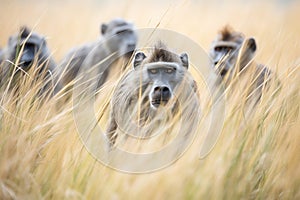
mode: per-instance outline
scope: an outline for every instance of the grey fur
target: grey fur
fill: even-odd
[[[75,79],[78,74],[80,70],[86,69],[87,70],[93,67],[101,61],[110,55],[116,52],[120,55],[127,53],[124,57],[127,59],[129,59],[133,52],[136,46],[137,42],[137,35],[134,26],[130,23],[120,18],[116,18],[106,24],[105,23],[100,26],[100,32],[102,36],[99,40],[93,43],[87,44],[77,48],[72,49],[63,59],[59,66],[60,66],[60,72],[66,71],[62,78],[62,87],[67,85],[70,82]],[[99,86],[105,82],[109,72],[110,68],[109,66],[103,73],[101,83],[99,83]]]
[[[18,33],[14,35],[9,38],[8,43],[2,53],[2,57],[4,62],[1,71],[1,85],[8,81],[13,74],[15,80],[19,73],[28,72],[32,67],[34,62],[34,67],[37,67],[37,74],[40,76],[43,72],[45,75],[45,85],[41,92],[49,88],[52,77],[51,77],[56,66],[55,62],[51,57],[45,38],[39,34],[31,31],[28,27],[24,26],[20,28]],[[13,70],[15,68],[14,64],[17,64],[18,67],[14,73]]]
[[[226,86],[232,79],[232,78],[238,74],[252,73],[253,81],[252,90],[256,90],[259,100],[261,96],[262,89],[271,78],[274,74],[267,67],[261,64],[256,64],[254,60],[257,48],[256,42],[254,38],[246,38],[243,33],[233,31],[230,27],[226,26],[222,30],[218,35],[216,39],[212,42],[210,50],[211,65],[221,77]]]
[[[123,120],[129,120],[124,113],[128,112],[132,113],[139,103],[137,102],[141,102],[139,125],[144,126],[146,121],[150,121],[160,112],[160,108],[163,107],[170,108],[172,113],[176,112],[178,107],[178,99],[182,98],[185,100],[195,93],[196,88],[194,80],[187,70],[188,57],[186,53],[179,55],[168,51],[162,43],[159,43],[148,57],[142,52],[136,52],[133,62],[133,69],[123,76],[115,90],[111,102],[111,108],[110,117],[106,133],[110,143],[110,147],[114,145],[116,141],[117,135],[116,131],[119,125],[118,121]],[[185,88],[185,84],[187,84],[189,88]]]

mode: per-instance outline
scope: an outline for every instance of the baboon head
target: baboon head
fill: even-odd
[[[24,26],[22,28],[21,26],[19,33],[15,35],[10,37],[8,43],[8,53],[7,51],[8,57],[7,55],[8,59],[9,60],[15,63],[25,71],[28,71],[32,64],[36,61],[38,66],[43,63],[47,58],[48,60],[49,55],[45,39],[41,36],[38,34],[33,32],[28,28]],[[18,59],[18,63],[16,63],[17,61]]]
[[[130,57],[135,49],[136,48],[137,40],[137,35],[135,30],[133,24],[126,21],[120,18],[117,18],[113,20],[106,24],[105,23],[101,25],[101,34],[102,34],[104,38],[109,39],[109,41],[106,45],[110,52],[110,53],[117,52],[121,55],[125,54],[125,55]]]
[[[226,26],[220,32],[217,37],[215,41],[213,41],[211,47],[210,52],[210,56],[212,60],[212,65],[223,78],[226,75],[228,71],[233,71],[234,69],[241,70],[251,62],[255,54],[256,50],[256,43],[254,38],[249,38],[245,39],[245,36],[241,33],[233,31],[230,27]]]
[[[135,54],[133,60],[133,69],[127,72],[118,83],[114,91],[111,102],[112,109],[110,115],[107,131],[107,135],[111,145],[115,144],[117,136],[116,130],[121,127],[123,131],[136,131],[144,135],[152,134],[155,129],[166,125],[173,122],[173,117],[180,113],[179,110],[185,113],[193,113],[198,107],[198,101],[196,100],[195,81],[188,71],[189,63],[188,55],[185,53],[179,54],[171,52],[167,48],[162,42],[158,42],[154,48],[148,49],[143,52],[140,51]],[[143,127],[142,133],[138,131],[142,129],[134,129],[137,127]],[[138,126],[132,125],[137,124]]]
[[[180,55],[167,51],[165,47],[161,43],[160,46],[155,48],[154,52],[148,59],[143,52],[136,52],[133,63],[135,70],[142,70],[142,79],[148,83],[150,88],[148,96],[151,108],[155,109],[161,106],[165,106],[174,96],[174,91],[179,84],[180,84],[189,65],[188,60],[188,56],[185,52]]]

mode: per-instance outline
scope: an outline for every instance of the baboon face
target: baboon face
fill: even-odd
[[[9,39],[8,45],[9,53],[9,60],[16,62],[17,59],[19,59],[18,66],[22,68],[23,70],[28,71],[28,70],[35,60],[37,61],[41,61],[41,55],[45,55],[46,54],[42,51],[45,51],[46,47],[46,43],[44,38],[37,34],[32,32],[26,27],[22,27],[18,35],[12,36]]]
[[[181,62],[167,62],[163,61],[153,62],[148,63],[143,61],[146,59],[146,55],[142,52],[138,52],[135,56],[134,61],[134,68],[137,70],[142,70],[142,79],[147,80],[148,86],[150,88],[148,96],[151,108],[156,109],[160,106],[165,106],[173,97],[174,91],[181,82],[186,71],[188,67],[188,57],[186,53],[181,54],[179,58]]]
[[[250,63],[255,55],[256,49],[256,43],[254,38],[247,38],[249,39],[245,39],[245,40],[241,46],[235,51],[231,54],[225,62],[225,68],[229,70],[231,70],[235,67],[238,67],[240,71],[241,70]]]
[[[108,49],[109,47],[110,52],[117,52],[121,55],[126,54],[126,56],[131,56],[136,47],[137,41],[137,35],[135,30],[133,24],[130,23],[122,19],[117,18],[113,20],[107,24],[102,24],[101,27],[101,32],[104,37],[109,38],[113,36],[115,36],[113,38],[109,40],[109,42],[107,45]]]
[[[227,42],[221,41],[217,43],[216,44],[213,48],[212,52],[211,56],[212,55],[213,66],[216,67],[218,66],[220,67],[217,68],[221,70],[219,72],[221,76],[224,76],[227,72],[228,71],[230,66],[226,65],[224,65],[226,63],[223,63],[223,66],[219,66],[225,58],[232,58],[234,53],[237,52],[240,47],[240,46],[234,43],[230,42]]]
[[[212,43],[211,47],[210,54],[212,61],[212,65],[223,78],[227,73],[227,72],[232,70],[236,67],[238,67],[240,71],[244,67],[250,62],[254,55],[256,50],[256,43],[254,38],[245,39],[244,35],[241,33],[233,31],[230,27],[224,27],[222,31],[218,35],[216,40]]]

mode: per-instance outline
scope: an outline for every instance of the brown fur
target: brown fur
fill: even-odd
[[[171,51],[167,49],[166,45],[160,41],[155,46],[153,51],[149,57],[149,58],[144,61],[148,63],[163,61],[166,62],[173,62],[182,63],[177,54],[171,53]]]
[[[241,43],[241,41],[243,41],[245,37],[243,33],[237,32],[235,32],[231,26],[227,25],[226,26],[222,28],[219,32],[220,37],[219,40],[222,41],[230,41],[234,42]]]

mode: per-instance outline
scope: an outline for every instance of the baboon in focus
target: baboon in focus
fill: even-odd
[[[220,32],[217,37],[212,43],[210,51],[210,56],[212,60],[211,65],[217,72],[225,83],[225,85],[231,81],[237,75],[247,74],[251,74],[251,81],[247,84],[251,84],[251,90],[255,90],[258,91],[258,97],[260,98],[263,86],[265,85],[271,77],[273,75],[269,69],[263,65],[255,63],[253,59],[255,55],[257,48],[256,42],[254,38],[246,38],[242,33],[234,31],[231,27],[225,26]]]
[[[116,18],[108,23],[103,23],[100,28],[102,36],[99,41],[76,48],[72,50],[65,56],[60,65],[60,71],[64,74],[62,78],[62,86],[66,86],[70,82],[75,79],[81,68],[83,68],[87,70],[103,60],[113,53],[117,53],[119,56],[124,55],[125,59],[129,59],[135,49],[137,42],[137,35],[133,24],[126,21],[120,18]],[[109,67],[103,72],[101,82],[97,85],[100,86],[104,83],[111,69]]]
[[[34,66],[33,70],[37,77],[44,76],[43,79],[45,80],[44,85],[40,92],[42,92],[49,87],[50,82],[50,78],[55,68],[55,62],[51,59],[49,50],[47,46],[45,38],[37,33],[32,32],[28,27],[24,26],[20,28],[18,33],[14,35],[9,38],[8,43],[6,47],[3,51],[3,59],[4,63],[1,69],[1,85],[8,81],[12,78],[13,82],[17,82],[17,80],[20,74],[28,73]]]
[[[178,106],[190,106],[191,110],[189,116],[191,118],[199,106],[190,102],[196,98],[196,83],[188,71],[189,63],[188,55],[185,52],[179,55],[169,51],[163,43],[159,42],[155,47],[148,57],[142,52],[137,52],[133,59],[133,69],[124,75],[116,87],[111,100],[111,108],[110,117],[106,133],[111,147],[115,144],[117,137],[116,131],[122,123],[118,123],[123,120],[123,122],[130,123],[130,117],[126,116],[126,113],[130,113],[131,116],[136,110],[139,116],[137,123],[142,127],[146,126],[146,123],[153,120],[160,112],[170,111],[173,117],[178,110]],[[187,104],[188,105],[182,105],[179,103]],[[135,130],[127,130],[131,132]]]

